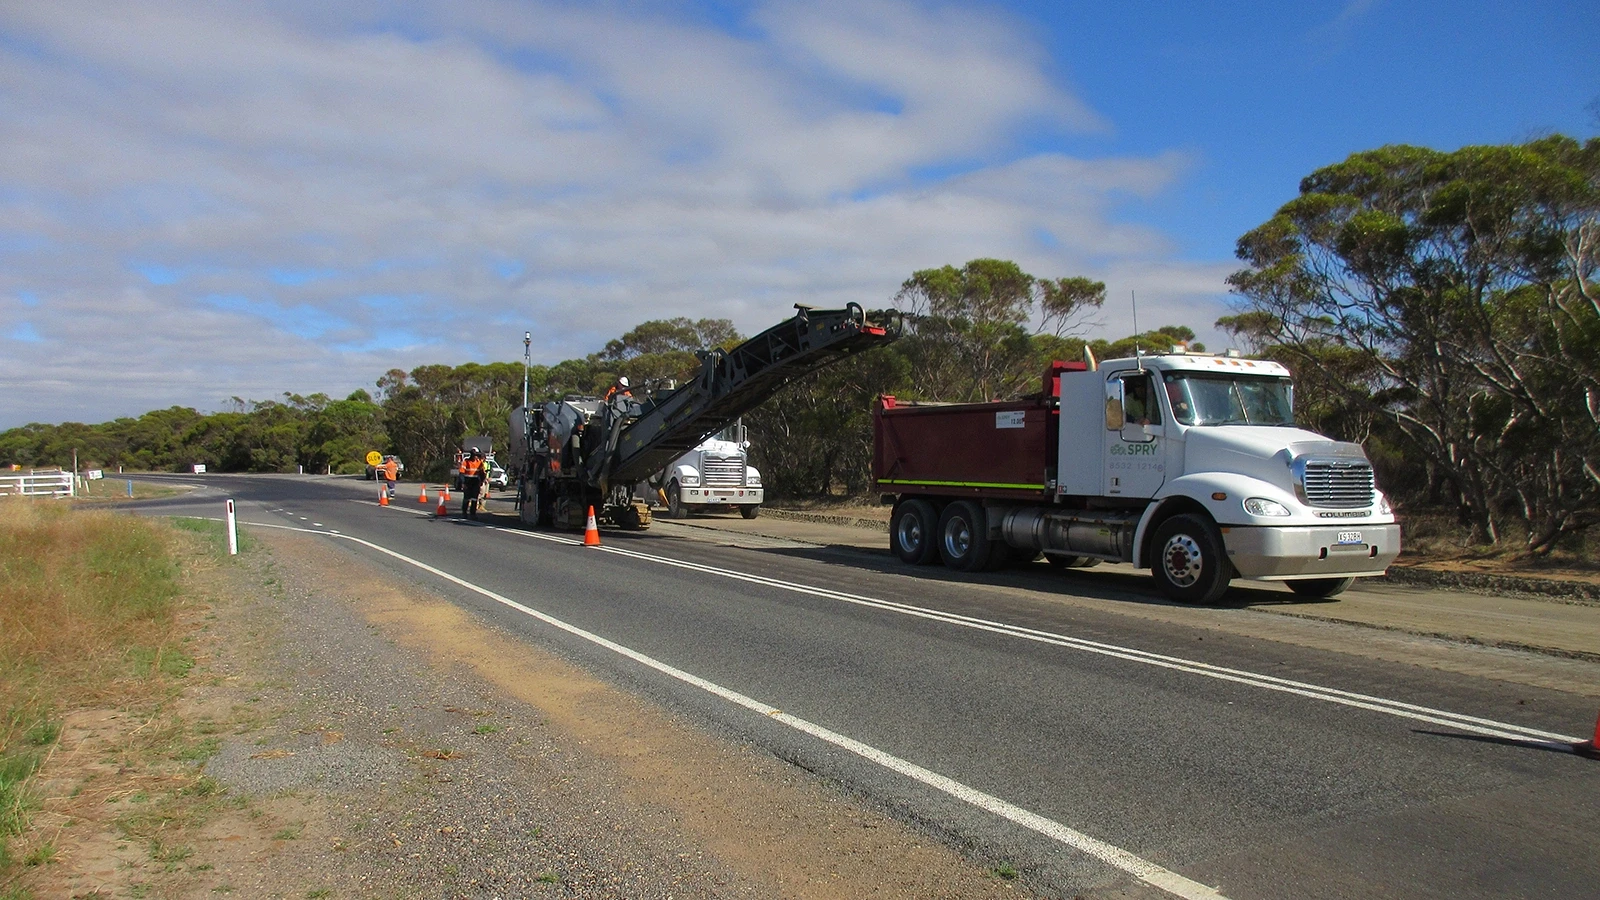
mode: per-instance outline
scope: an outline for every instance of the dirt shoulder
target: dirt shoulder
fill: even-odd
[[[36,843],[49,842],[52,860],[30,870],[23,883],[39,898],[146,897],[685,897],[1026,897],[1024,887],[971,860],[764,753],[695,731],[660,709],[473,619],[455,606],[323,540],[257,529],[261,546],[236,560],[197,569],[191,583],[205,600],[192,610],[196,664],[179,698],[159,710],[87,710],[69,716],[59,746],[40,774],[46,798],[35,822]]]

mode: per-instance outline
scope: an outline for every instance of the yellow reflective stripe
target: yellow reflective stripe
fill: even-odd
[[[1045,490],[1045,484],[1021,484],[965,482],[920,480],[879,479],[880,484],[890,484],[924,486],[1012,489],[1029,490]]]

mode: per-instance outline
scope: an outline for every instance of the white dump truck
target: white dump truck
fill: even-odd
[[[1107,559],[1149,569],[1168,596],[1187,603],[1217,601],[1234,578],[1284,582],[1301,596],[1332,597],[1358,577],[1381,575],[1400,552],[1400,528],[1361,447],[1302,429],[1294,421],[1290,372],[1276,362],[1176,352],[1113,361],[1052,364],[1039,395],[1015,401],[962,404],[915,404],[884,396],[875,412],[873,476],[877,488],[894,507],[890,525],[890,549],[904,561],[923,565],[938,560],[963,572],[992,568],[1014,557],[1045,557],[1061,567],[1082,567]]]
[[[730,507],[737,508],[745,519],[758,517],[764,494],[759,470],[747,464],[747,453],[750,443],[743,422],[736,422],[679,457],[652,480],[657,499],[664,504],[668,518],[686,518],[692,511]]]

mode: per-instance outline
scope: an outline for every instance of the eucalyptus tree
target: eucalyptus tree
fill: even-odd
[[[1472,146],[1448,152],[1392,145],[1354,155],[1305,177],[1298,196],[1238,241],[1237,254],[1248,266],[1229,279],[1246,303],[1241,316],[1218,323],[1255,337],[1304,371],[1338,362],[1343,371],[1319,382],[1341,402],[1392,422],[1408,450],[1421,456],[1448,481],[1480,540],[1499,543],[1513,521],[1524,526],[1523,542],[1530,553],[1547,554],[1560,538],[1592,526],[1600,509],[1600,294],[1595,280],[1600,251],[1600,141],[1553,136],[1518,145]]]

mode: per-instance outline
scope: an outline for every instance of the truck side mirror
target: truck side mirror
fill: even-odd
[[[1125,423],[1123,400],[1123,381],[1119,378],[1114,378],[1106,382],[1105,426],[1108,431],[1121,431]]]

